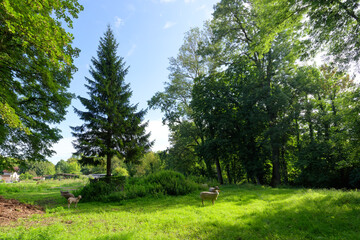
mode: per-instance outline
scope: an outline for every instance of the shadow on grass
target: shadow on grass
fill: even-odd
[[[136,214],[151,213],[176,209],[186,212],[197,212],[197,214],[201,214],[204,210],[208,209],[212,211],[214,207],[220,206],[224,203],[233,206],[245,207],[250,205],[259,201],[264,201],[265,204],[274,200],[285,200],[293,196],[297,190],[275,190],[271,188],[266,188],[257,186],[248,188],[246,188],[235,186],[224,186],[214,206],[212,205],[211,201],[204,201],[205,206],[202,206],[200,197],[199,195],[200,191],[184,196],[162,196],[158,198],[152,197],[147,197],[128,200],[124,200],[119,202],[111,202],[107,203],[97,202],[89,202],[83,203],[79,202],[77,210],[72,207],[69,211],[67,208],[67,203],[61,204],[63,208],[61,211],[61,215],[65,216],[77,214],[77,215],[90,214],[100,214],[118,212],[126,212]],[[55,210],[50,212],[57,212],[56,208]]]
[[[282,201],[270,202],[268,206],[255,213],[251,211],[236,220],[232,223],[223,224],[218,221],[209,221],[201,224],[200,230],[209,234],[204,239],[285,239],[360,239],[360,230],[358,226],[360,225],[360,208],[359,204],[360,200],[359,194],[345,194],[344,196],[313,194],[306,192],[300,192],[293,194],[291,198],[286,198],[287,194],[283,195],[281,190],[280,195],[276,195],[277,189],[271,193],[261,196],[265,199],[271,199],[275,196],[279,196]],[[248,207],[251,203],[253,199],[251,199],[247,202],[242,200],[243,207]],[[195,238],[199,235],[195,234],[190,238]]]

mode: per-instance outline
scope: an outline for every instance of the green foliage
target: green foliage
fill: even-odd
[[[170,140],[172,147],[159,155],[165,169],[174,169],[187,175],[192,174],[213,178],[216,171],[219,184],[224,182],[234,183],[249,182],[274,186],[282,184],[295,184],[314,187],[352,188],[359,185],[358,175],[360,150],[358,142],[360,138],[359,117],[360,109],[358,100],[360,95],[359,87],[347,73],[340,70],[347,63],[359,58],[356,43],[358,37],[359,1],[349,0],[345,1],[275,0],[221,0],[214,7],[213,20],[205,26],[203,31],[193,30],[186,34],[184,42],[177,57],[171,59],[169,69],[171,73],[164,92],[158,93],[149,101],[149,107],[158,108],[165,114],[163,121],[168,124],[171,132]],[[327,54],[333,54],[335,61],[319,67],[299,65],[295,63],[321,50],[328,50]],[[198,67],[200,74],[195,75],[194,66]]]
[[[26,173],[20,174],[19,178],[21,179],[19,180],[32,180],[34,176],[27,172]]]
[[[161,186],[163,192],[167,195],[175,195],[173,196],[181,195],[185,195],[190,193],[197,189],[197,185],[190,181],[185,178],[181,173],[173,171],[161,171],[154,174],[151,174],[145,178],[144,177],[144,182],[151,185],[157,186]]]
[[[76,68],[73,64],[73,59],[78,56],[79,50],[72,46],[73,36],[62,27],[64,23],[72,29],[72,19],[78,17],[78,13],[84,8],[76,0],[40,1],[3,0],[0,6],[0,67],[1,71],[0,80],[1,89],[0,100],[0,157],[11,163],[11,157],[20,160],[44,160],[55,152],[50,147],[61,138],[59,129],[49,126],[50,123],[55,125],[63,120],[73,95],[67,91],[73,74]]]
[[[160,158],[157,153],[151,152],[147,152],[140,160],[140,165],[139,163],[136,167],[136,175],[138,176],[142,176],[157,172],[158,171],[162,170],[162,165],[160,159]]]
[[[28,173],[32,175],[37,176],[51,175],[55,174],[55,165],[52,163],[48,161],[28,161],[27,160],[26,165],[27,166],[21,167],[21,172],[24,173]]]
[[[122,176],[127,177],[129,176],[128,171],[124,168],[120,167],[116,167],[113,171],[113,174],[116,176]]]
[[[162,160],[164,168],[178,171],[184,174],[205,174],[207,166],[202,159],[198,158],[194,150],[194,146],[201,144],[203,137],[202,129],[193,121],[192,110],[190,104],[192,96],[191,93],[193,84],[195,79],[207,73],[215,68],[214,62],[211,57],[206,56],[200,53],[203,44],[207,43],[212,36],[212,33],[208,23],[205,23],[204,29],[194,28],[185,33],[184,42],[180,48],[177,56],[169,59],[169,82],[167,82],[163,92],[157,92],[148,103],[149,107],[155,109],[160,109],[164,113],[163,122],[168,124],[171,133],[170,140],[173,146],[168,153],[164,153]],[[207,169],[209,173],[212,169]]]
[[[345,64],[345,66],[352,62],[357,62],[360,56],[358,52],[359,19],[360,15],[358,0],[332,1],[293,0],[295,1],[279,0],[255,0],[254,2],[261,11],[261,16],[264,20],[264,25],[267,26],[267,30],[261,39],[262,43],[269,43],[277,33],[284,31],[294,31],[294,26],[302,24],[302,32],[306,33],[308,37],[306,38],[305,43],[307,46],[304,54],[306,57],[325,50],[325,53],[333,57],[338,64]]]
[[[32,162],[28,163],[28,167],[29,171],[31,170],[35,171],[37,176],[51,175],[55,174],[55,168],[54,164],[48,161],[38,161],[36,162]]]
[[[56,173],[70,173],[69,169],[69,165],[66,161],[62,160],[60,160],[55,166]]]

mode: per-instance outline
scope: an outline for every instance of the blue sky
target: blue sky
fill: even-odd
[[[176,57],[178,50],[183,43],[184,33],[195,27],[202,27],[204,22],[210,19],[213,11],[213,5],[220,1],[218,0],[97,0],[78,0],[84,6],[84,10],[79,14],[79,18],[74,20],[73,29],[69,30],[75,37],[73,45],[81,49],[80,55],[75,61],[78,70],[74,75],[70,88],[71,92],[84,97],[88,97],[85,86],[86,82],[85,77],[90,77],[89,70],[91,57],[96,57],[96,53],[100,39],[103,35],[108,25],[112,27],[119,46],[117,52],[119,56],[123,57],[130,70],[124,81],[130,84],[133,94],[131,101],[134,104],[138,103],[138,110],[147,108],[147,102],[156,92],[164,90],[164,82],[168,81],[168,75],[169,57]],[[74,99],[63,122],[57,126],[62,132],[63,138],[53,148],[57,153],[49,160],[56,164],[60,159],[69,159],[74,151],[71,143],[72,139],[70,126],[77,126],[83,123],[73,111],[73,107],[84,109],[78,100]],[[151,139],[155,140],[154,151],[163,150],[169,146],[168,139],[168,128],[161,123],[162,113],[158,110],[149,110],[145,118],[149,121],[148,131],[152,133]]]

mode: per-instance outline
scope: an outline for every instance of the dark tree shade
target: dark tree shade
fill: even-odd
[[[75,111],[85,123],[80,126],[72,127],[73,135],[77,140],[73,143],[77,154],[82,156],[80,162],[82,164],[87,164],[96,165],[100,163],[100,158],[106,156],[107,162],[107,175],[111,176],[111,161],[112,157],[117,156],[120,158],[125,158],[125,162],[136,162],[143,153],[150,149],[152,142],[147,141],[150,135],[145,133],[145,129],[148,123],[142,123],[146,110],[141,110],[136,113],[137,105],[131,105],[129,100],[132,94],[129,84],[125,84],[124,79],[128,71],[128,67],[126,67],[122,57],[117,56],[117,50],[118,45],[109,26],[103,38],[101,38],[97,53],[97,58],[92,58],[92,66],[89,72],[93,79],[85,78],[89,82],[86,86],[89,91],[90,99],[78,97],[87,110],[83,112],[75,108]]]

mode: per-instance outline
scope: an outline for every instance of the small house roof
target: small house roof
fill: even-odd
[[[14,167],[14,170],[12,171],[7,170],[3,170],[3,173],[10,173],[17,172],[21,169],[18,167]]]

